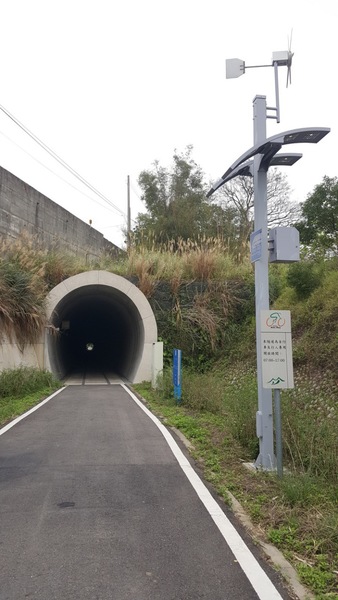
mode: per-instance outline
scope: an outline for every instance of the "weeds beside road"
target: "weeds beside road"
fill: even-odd
[[[192,454],[203,470],[205,478],[213,485],[220,496],[228,503],[230,491],[241,504],[257,528],[258,537],[273,544],[281,550],[297,571],[301,581],[315,594],[316,600],[338,600],[338,488],[337,484],[338,450],[338,422],[333,391],[325,396],[322,385],[318,394],[314,385],[301,370],[297,375],[297,399],[293,391],[283,392],[283,430],[285,473],[281,480],[274,475],[244,468],[243,463],[253,463],[258,450],[255,428],[255,413],[257,406],[254,373],[232,366],[225,374],[218,371],[204,374],[184,374],[183,403],[178,407],[172,397],[170,373],[165,374],[163,387],[155,393],[147,383],[134,387],[147,401],[151,409],[163,418],[167,424],[180,430],[194,446]]]
[[[1,372],[0,377],[0,426],[20,415],[31,408],[60,387],[60,383],[50,372],[44,371],[40,371],[34,368],[26,367],[22,367],[15,369],[8,369]]]

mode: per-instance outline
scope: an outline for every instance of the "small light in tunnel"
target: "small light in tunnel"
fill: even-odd
[[[94,344],[90,342],[91,343],[87,343],[86,346],[87,351],[92,351],[94,348]]]

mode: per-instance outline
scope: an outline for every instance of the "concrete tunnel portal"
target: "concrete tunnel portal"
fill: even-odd
[[[46,367],[62,380],[75,373],[83,372],[87,374],[99,372],[112,373],[133,383],[152,379],[153,364],[153,347],[157,342],[157,327],[155,318],[149,302],[139,289],[125,278],[105,271],[92,271],[70,277],[52,290],[48,297],[48,307],[49,327],[46,334]]]

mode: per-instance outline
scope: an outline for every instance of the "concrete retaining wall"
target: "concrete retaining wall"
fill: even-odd
[[[4,336],[0,342],[0,373],[5,369],[14,369],[21,366],[26,367],[34,367],[40,369],[44,369],[44,342],[43,337],[37,344],[28,344],[21,350],[16,342],[11,342]]]
[[[35,237],[37,242],[48,249],[54,249],[61,248],[75,255],[85,257],[89,261],[98,257],[104,252],[116,255],[122,252],[119,248],[104,238],[102,234],[90,226],[6,170],[0,167],[0,238],[17,238],[24,230]]]

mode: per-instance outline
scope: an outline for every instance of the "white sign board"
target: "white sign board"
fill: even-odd
[[[261,346],[262,370],[263,388],[294,388],[292,353],[291,322],[290,311],[278,310],[265,310],[261,312],[260,342]]]

